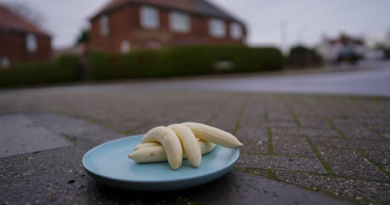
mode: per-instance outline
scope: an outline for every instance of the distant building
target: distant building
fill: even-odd
[[[6,67],[13,63],[34,61],[45,60],[50,58],[52,49],[51,44],[51,36],[27,20],[3,6],[0,3],[0,66]]]
[[[165,46],[189,44],[235,44],[240,45],[245,43],[247,33],[245,24],[239,20],[205,0],[113,0],[107,5],[91,18],[90,47],[94,49],[116,52],[127,52],[134,49],[145,48],[150,48],[155,49]]]
[[[332,39],[324,37],[322,41],[317,50],[317,51],[323,58],[326,62],[328,62],[332,63],[337,61],[340,56],[344,53],[353,53],[353,55],[359,56],[363,56],[366,49],[364,43],[365,42],[361,39],[351,37],[344,34],[342,34],[337,38]]]

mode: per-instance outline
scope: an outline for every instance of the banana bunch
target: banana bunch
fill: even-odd
[[[210,126],[198,123],[190,122],[179,124],[174,124],[167,127],[161,126],[154,128],[147,132],[141,141],[141,144],[137,145],[134,152],[127,157],[139,163],[146,163],[168,161],[172,169],[177,169],[181,166],[183,158],[187,158],[193,167],[198,167],[201,162],[202,155],[212,151],[215,148],[216,144],[230,148],[238,148],[244,146],[232,134]]]

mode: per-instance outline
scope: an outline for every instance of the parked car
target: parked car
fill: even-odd
[[[358,62],[361,57],[357,54],[351,49],[347,47],[346,47],[342,49],[338,56],[336,60],[336,63],[347,62],[353,64],[359,63]]]

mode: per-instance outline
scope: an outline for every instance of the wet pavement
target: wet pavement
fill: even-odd
[[[325,72],[305,75],[251,76],[240,76],[219,78],[177,79],[166,82],[157,81],[25,89],[0,90],[0,203],[5,204],[201,204],[319,204],[390,204],[390,102],[389,67],[381,66],[374,69],[366,69]],[[232,133],[244,144],[237,164],[227,175],[213,182],[186,190],[164,193],[132,192],[109,187],[96,182],[85,173],[81,164],[82,157],[90,149],[102,143],[123,137],[144,133],[156,126],[167,125],[185,121],[193,121],[208,124]],[[285,92],[297,92],[301,94],[282,94]],[[342,93],[361,96],[343,96]],[[323,95],[329,92],[333,95]]]
[[[130,84],[121,84],[120,87],[130,89],[153,89],[176,90],[229,91],[252,92],[260,92],[264,93],[268,92],[277,93],[294,93],[317,94],[361,95],[369,95],[390,96],[390,62],[379,62],[375,63],[362,63],[366,66],[376,68],[374,69],[365,69],[365,67],[348,68],[348,71],[344,67],[334,68],[331,70],[318,73],[311,73],[295,75],[278,75],[270,76],[245,74],[245,76],[237,76],[222,78],[179,80],[163,82],[134,83]]]
[[[129,83],[117,84],[7,90],[0,92],[0,118],[2,126],[6,126],[7,132],[1,131],[2,144],[0,152],[4,153],[12,146],[17,146],[14,153],[0,157],[0,202],[8,204],[97,204],[225,204],[232,203],[251,204],[260,201],[264,204],[332,204],[345,203],[368,204],[390,204],[390,99],[386,97],[373,97],[355,96],[347,97],[331,95],[301,95],[264,93],[190,90],[185,91],[144,88],[143,90],[129,89]],[[165,193],[143,193],[120,190],[97,183],[85,173],[81,165],[81,159],[88,150],[102,143],[118,138],[144,133],[155,126],[166,125],[185,121],[193,121],[209,124],[235,134],[244,145],[241,151],[241,156],[233,170],[227,175],[213,182],[187,190]],[[47,141],[51,143],[31,144],[31,150],[22,149],[21,143],[30,140]],[[18,132],[19,141],[2,142]]]

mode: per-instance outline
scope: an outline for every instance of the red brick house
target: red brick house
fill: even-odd
[[[116,52],[120,51],[125,52],[135,49],[142,48],[157,48],[164,46],[191,44],[244,44],[246,36],[246,28],[244,23],[222,10],[216,7],[206,0],[113,0],[89,20],[91,22],[90,45],[92,49],[102,50]]]
[[[34,61],[45,60],[50,58],[52,49],[51,44],[51,36],[30,22],[0,4],[0,66],[6,67],[13,63]]]

